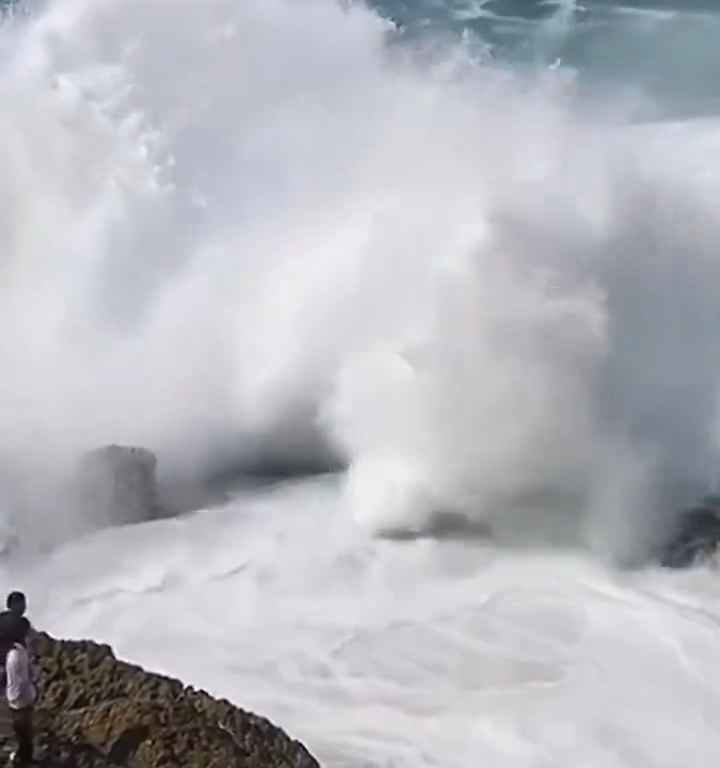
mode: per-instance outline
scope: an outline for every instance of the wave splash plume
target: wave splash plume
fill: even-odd
[[[720,294],[714,121],[630,126],[635,102],[579,87],[578,73],[568,68],[515,69],[505,61],[476,62],[454,48],[438,61],[414,57],[412,45],[391,45],[393,26],[359,3],[210,0],[204,3],[64,0],[12,19],[0,27],[1,96],[9,117],[0,128],[0,236],[3,264],[0,286],[0,422],[8,516],[61,521],[73,511],[50,508],[36,479],[59,473],[81,450],[113,441],[152,446],[169,474],[209,473],[226,464],[250,465],[268,455],[348,464],[347,488],[355,515],[374,530],[422,530],[439,512],[541,528],[555,516],[603,553],[635,555],[650,546],[664,512],[712,488],[717,475],[717,308]]]

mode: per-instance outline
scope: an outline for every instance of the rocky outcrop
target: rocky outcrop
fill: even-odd
[[[98,768],[108,766],[135,768],[318,768],[318,764],[305,748],[267,720],[237,708],[227,701],[214,699],[206,693],[186,686],[179,681],[152,674],[116,659],[110,647],[90,642],[59,641],[41,634],[38,644],[41,667],[42,690],[36,717],[38,732],[37,742],[42,763],[53,768]]]
[[[83,456],[77,470],[74,485],[74,502],[83,510],[89,510],[89,516],[97,525],[117,525],[143,522],[159,515],[156,477],[157,459],[153,453],[141,447],[110,445],[91,451]]]
[[[659,554],[660,561],[665,567],[682,568],[707,561],[715,556],[720,542],[720,497],[706,497],[701,504],[683,512],[678,516],[667,540]]]

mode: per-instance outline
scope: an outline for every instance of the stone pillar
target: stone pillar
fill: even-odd
[[[138,447],[112,445],[93,450],[81,459],[78,475],[78,500],[88,518],[99,526],[138,523],[157,517],[156,458],[152,452]]]

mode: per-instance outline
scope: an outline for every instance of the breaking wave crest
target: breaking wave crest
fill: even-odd
[[[106,442],[130,442],[154,448],[168,473],[209,472],[228,463],[243,466],[269,455],[290,462],[346,462],[347,488],[357,517],[376,531],[424,530],[442,513],[528,530],[559,526],[605,553],[636,555],[652,544],[666,511],[713,487],[717,473],[717,308],[720,304],[717,131],[714,120],[630,127],[633,101],[578,93],[574,72],[562,69],[517,70],[497,62],[476,62],[455,48],[439,61],[420,62],[409,46],[388,46],[393,26],[365,7],[318,0],[177,1],[65,0],[0,27],[1,99],[8,117],[0,126],[0,238],[3,270],[0,280],[0,408],[6,513],[35,520],[40,512],[60,529],[72,510],[43,499],[35,478],[59,473],[81,450]]]

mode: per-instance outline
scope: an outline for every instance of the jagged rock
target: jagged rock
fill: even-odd
[[[318,764],[305,748],[267,720],[237,708],[227,701],[219,701],[176,680],[149,673],[138,667],[117,660],[109,647],[89,642],[60,641],[41,634],[37,643],[41,664],[41,695],[36,712],[39,751],[44,754],[42,763],[53,768],[106,768],[112,766],[131,768],[169,768],[179,766],[190,768],[319,768]]]
[[[666,544],[660,552],[660,561],[665,567],[680,568],[689,567],[699,562],[706,561],[714,556],[720,542],[720,497],[706,497],[701,504],[680,514]]]
[[[143,522],[158,516],[156,472],[157,462],[155,455],[144,448],[114,445],[110,445],[95,450],[83,456],[78,468],[74,485],[76,502],[97,525],[113,525]]]

